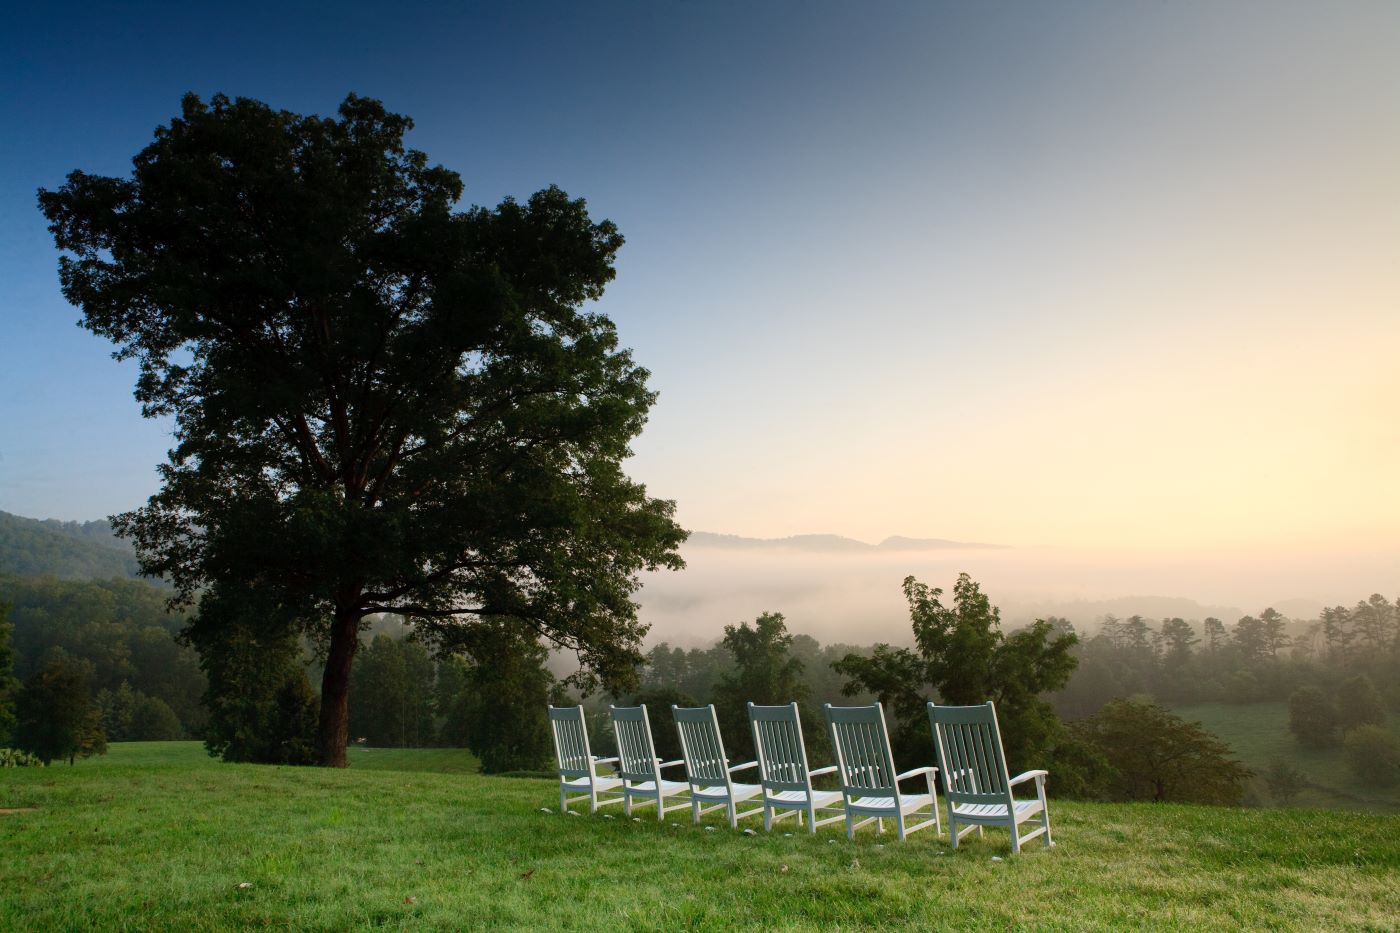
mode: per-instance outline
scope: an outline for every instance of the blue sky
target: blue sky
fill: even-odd
[[[415,118],[411,143],[464,176],[467,202],[488,204],[556,183],[618,223],[628,241],[603,306],[662,394],[630,468],[657,495],[677,499],[687,527],[769,536],[826,530],[874,540],[889,534],[1090,546],[1258,547],[1261,543],[1382,548],[1400,538],[1400,498],[1388,478],[1399,453],[1400,366],[1356,362],[1400,337],[1400,199],[1400,7],[1388,3],[760,3],[338,5],[334,14],[304,6],[148,4],[5,10],[0,21],[0,227],[0,509],[35,516],[87,519],[134,506],[151,493],[168,440],[164,425],[142,421],[130,396],[133,368],[113,363],[57,293],[55,253],[33,201],[36,187],[58,185],[70,169],[120,175],[187,91],[250,96],[293,111],[329,113],[352,90]]]

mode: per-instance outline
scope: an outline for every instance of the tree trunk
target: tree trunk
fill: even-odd
[[[329,652],[323,676],[317,741],[321,767],[346,768],[346,750],[348,742],[348,708],[349,684],[353,659],[358,644],[359,612],[337,610],[332,626]]]

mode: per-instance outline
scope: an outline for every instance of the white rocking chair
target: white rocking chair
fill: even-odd
[[[877,820],[877,830],[883,833],[883,821],[888,818],[895,822],[897,836],[901,841],[910,833],[933,825],[936,835],[940,828],[934,777],[938,769],[924,766],[896,775],[881,703],[872,706],[842,707],[824,706],[845,802],[845,819],[848,838],[853,838],[855,829]],[[901,791],[899,782],[920,776],[926,780],[927,793],[906,794]],[[919,815],[927,807],[930,819],[910,825],[908,820]]]
[[[943,783],[948,806],[952,846],[956,848],[961,837],[976,829],[981,836],[983,826],[1006,826],[1010,831],[1012,853],[1019,853],[1022,844],[1042,835],[1046,848],[1053,846],[1045,790],[1046,770],[1031,770],[1009,779],[994,704],[989,700],[984,706],[944,707],[929,703],[927,708],[942,767]],[[1011,788],[1031,779],[1036,782],[1037,800],[1016,800]],[[1023,836],[1019,834],[1019,824],[1033,819],[1038,813],[1037,829]],[[958,824],[966,824],[960,832]]]
[[[701,815],[721,808],[726,809],[730,828],[735,828],[739,819],[764,812],[759,807],[740,813],[737,808],[739,803],[757,796],[763,790],[759,784],[734,783],[732,774],[758,766],[756,761],[730,766],[726,757],[713,705],[696,708],[671,706],[683,752],[694,822],[699,823]]]
[[[621,788],[622,780],[601,776],[597,772],[597,765],[617,762],[617,758],[598,758],[591,754],[583,708],[579,706],[571,707],[557,707],[550,705],[549,717],[556,755],[560,785],[560,810],[567,813],[569,803],[589,800],[591,812],[595,812],[602,806],[623,801],[622,795],[602,798],[601,793]],[[572,791],[584,792],[572,797],[567,795]]]
[[[760,768],[760,777],[763,794],[764,829],[770,831],[774,822],[795,814],[799,825],[805,823],[810,833],[815,833],[817,827],[843,819],[842,794],[838,791],[818,791],[812,787],[812,777],[836,772],[836,765],[809,771],[797,703],[780,706],[758,706],[750,701],[748,710],[754,744]],[[818,819],[818,811],[828,811],[839,810],[835,815]]]
[[[655,754],[651,730],[645,705],[634,707],[610,707],[619,755],[618,776],[621,780],[625,814],[630,817],[634,806],[657,805],[657,821],[663,821],[665,813],[687,806],[685,801],[668,807],[665,802],[667,797],[674,797],[686,790],[688,785],[682,781],[665,780],[661,776],[661,770],[685,764],[681,759],[662,763]],[[641,798],[641,803],[634,803],[634,798]]]

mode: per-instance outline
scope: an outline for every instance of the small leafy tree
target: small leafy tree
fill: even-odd
[[[122,681],[116,690],[99,690],[95,698],[103,730],[109,741],[116,742],[126,741],[132,738],[132,722],[138,696],[127,681]]]
[[[538,640],[522,635],[518,620],[492,620],[473,627],[471,640],[462,645],[469,664],[464,695],[455,713],[464,719],[468,747],[479,757],[483,773],[538,770],[546,766],[552,753],[552,741],[547,718],[547,705],[565,702],[554,677],[544,666],[549,652]]]
[[[1336,745],[1339,719],[1335,705],[1319,687],[1305,686],[1295,691],[1289,698],[1289,728],[1300,743],[1308,747],[1319,748],[1330,747]]]
[[[92,699],[90,665],[59,654],[47,661],[24,684],[19,696],[16,743],[19,748],[37,757],[46,765],[57,759],[67,759],[71,765],[76,758],[106,753],[106,739],[101,729],[100,715]]]
[[[141,694],[136,702],[131,716],[130,739],[136,741],[173,741],[182,738],[183,730],[178,718],[169,705],[159,698]]]
[[[308,682],[298,625],[264,590],[246,590],[226,599],[217,587],[202,598],[199,611],[182,636],[197,648],[209,684],[204,699],[210,714],[204,741],[210,753],[226,760],[278,764],[311,764],[314,760],[317,699]]]
[[[1363,674],[1358,674],[1342,682],[1338,687],[1336,693],[1336,708],[1338,723],[1344,732],[1360,725],[1381,725],[1386,717],[1383,701],[1379,692],[1370,678]]]
[[[351,725],[355,739],[363,738],[371,746],[420,747],[431,744],[434,738],[432,693],[434,677],[433,663],[426,649],[420,642],[394,638],[382,632],[367,647],[358,653],[352,678]]]
[[[1265,780],[1274,799],[1284,805],[1288,805],[1307,784],[1305,776],[1290,763],[1282,759],[1274,759],[1265,775]]]
[[[916,648],[912,650],[880,644],[870,656],[848,655],[834,666],[848,678],[847,693],[866,691],[880,698],[898,723],[892,740],[904,761],[925,759],[930,741],[925,703],[932,698],[949,705],[973,705],[995,700],[1008,763],[1014,768],[1041,762],[1061,734],[1060,723],[1042,694],[1065,686],[1078,661],[1070,651],[1078,640],[1074,634],[1056,630],[1044,620],[1008,636],[1001,631],[999,611],[977,585],[965,572],[957,578],[952,606],[942,603],[942,589],[932,589],[910,576],[902,584],[910,609]]]
[[[1344,752],[1347,763],[1357,780],[1369,786],[1390,787],[1400,783],[1400,740],[1379,726],[1373,725],[1362,725],[1348,731],[1344,743]]]
[[[720,676],[714,690],[716,713],[724,733],[727,752],[733,757],[750,757],[753,752],[747,709],[749,701],[759,705],[781,705],[797,701],[801,706],[804,733],[809,743],[819,749],[825,747],[824,734],[812,710],[804,705],[810,690],[802,676],[804,665],[793,653],[794,636],[788,632],[784,616],[780,613],[763,612],[752,624],[726,625],[722,645],[733,657],[734,667]]]
[[[1106,785],[1109,799],[1127,801],[1182,802],[1228,805],[1240,804],[1251,772],[1233,759],[1230,748],[1195,722],[1189,722],[1150,702],[1126,699],[1111,702],[1091,718],[1075,724],[1075,731],[1101,752],[1114,772]]]

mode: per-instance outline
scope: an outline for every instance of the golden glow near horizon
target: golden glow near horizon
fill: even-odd
[[[1393,7],[1364,6],[1375,18],[1266,6],[1245,13],[1161,7],[1118,23],[1121,34],[1055,50],[949,115],[932,103],[900,125],[899,148],[878,136],[853,142],[843,168],[876,166],[855,197],[835,186],[835,175],[810,179],[829,215],[780,212],[784,225],[737,232],[733,255],[768,245],[769,266],[745,271],[738,288],[693,298],[696,308],[720,308],[691,331],[689,374],[656,366],[662,401],[638,447],[637,472],[657,494],[676,497],[687,527],[766,537],[825,531],[876,541],[891,533],[1010,544],[1184,551],[1354,549],[1400,554],[1400,61],[1400,18]],[[1152,18],[1199,21],[1162,39]],[[942,92],[929,75],[930,100]]]

